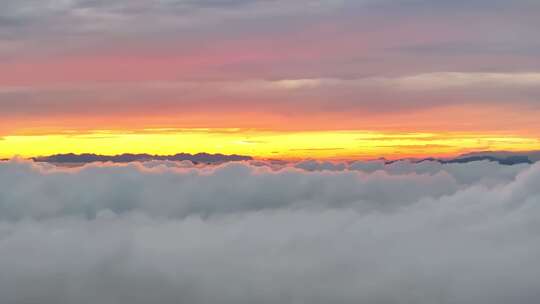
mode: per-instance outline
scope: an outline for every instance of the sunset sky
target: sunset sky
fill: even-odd
[[[456,0],[452,1],[398,0],[37,0],[28,1],[2,0],[0,10],[0,157],[48,155],[58,153],[83,153],[116,154],[128,152],[162,154],[185,152],[234,153],[264,158],[372,158],[379,157],[444,156],[479,150],[540,150],[540,0]]]
[[[329,304],[540,304],[540,0],[0,0],[0,304]]]

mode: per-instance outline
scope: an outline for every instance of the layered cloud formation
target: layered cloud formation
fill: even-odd
[[[507,166],[487,161],[458,164],[396,162],[388,165],[378,162],[333,163],[307,162],[292,164],[257,162],[201,167],[188,163],[163,162],[135,163],[126,165],[94,164],[78,168],[64,168],[18,160],[0,163],[0,291],[4,303],[297,303],[532,303],[540,300],[538,263],[540,254],[539,164]]]
[[[182,0],[141,1],[125,0],[3,0],[0,9],[0,119],[8,123],[0,125],[0,136],[32,133],[39,129],[59,133],[67,130],[124,129],[162,127],[193,128],[218,128],[383,130],[477,131],[539,136],[540,130],[537,123],[540,75],[539,2],[535,0],[500,1],[496,0],[445,1],[441,0],[214,0],[204,1]]]

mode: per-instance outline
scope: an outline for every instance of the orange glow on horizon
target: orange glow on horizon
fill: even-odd
[[[0,126],[0,158],[8,158],[18,155],[24,157],[43,156],[62,153],[91,153],[109,155],[128,153],[170,154],[199,152],[248,155],[257,158],[300,159],[305,158],[332,159],[370,159],[382,157],[392,159],[410,157],[447,157],[469,152],[493,150],[520,151],[540,150],[540,131],[534,111],[512,111],[497,107],[456,106],[421,110],[379,114],[345,113],[311,113],[307,115],[296,115],[293,110],[290,115],[252,111],[218,113],[211,109],[205,113],[191,112],[151,113],[147,115],[140,113],[110,113],[106,115],[72,115],[62,114],[28,118],[22,117],[11,117]]]
[[[304,158],[333,159],[366,159],[382,157],[393,158],[434,156],[439,157],[451,156],[474,151],[497,150],[517,151],[540,150],[540,141],[536,138],[507,135],[455,132],[421,133],[417,132],[386,132],[341,130],[333,131],[310,131],[286,132],[238,129],[234,128],[222,129],[192,129],[146,129],[130,132],[124,131],[96,130],[83,133],[79,132],[53,134],[5,136],[0,142],[0,157],[5,158],[16,156],[27,157],[42,156],[63,153],[93,153],[107,155],[127,153],[146,153],[163,155],[174,154],[182,152],[195,153],[199,152],[248,155],[257,158],[299,159]]]

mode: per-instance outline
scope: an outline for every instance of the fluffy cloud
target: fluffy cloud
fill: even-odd
[[[538,288],[540,245],[540,193],[537,186],[540,179],[540,165],[503,166],[490,162],[444,165],[427,162],[419,164],[404,162],[384,166],[378,163],[323,164],[319,169],[310,161],[308,170],[295,168],[293,164],[269,168],[261,161],[254,166],[243,163],[197,168],[187,163],[176,165],[165,163],[119,165],[95,164],[73,170],[15,160],[0,163],[0,291],[3,303],[262,303],[533,303],[540,299]]]

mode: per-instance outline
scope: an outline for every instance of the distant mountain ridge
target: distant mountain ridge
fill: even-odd
[[[484,161],[484,160],[496,162],[502,165],[531,164],[540,161],[540,151],[517,152],[503,151],[484,151],[482,152],[473,152],[460,155],[454,158],[445,159],[429,157],[431,158],[415,159],[408,159],[415,163],[420,163],[426,161],[435,161],[442,164],[467,163],[477,161]],[[404,159],[388,161],[385,163],[387,164],[393,163]]]
[[[69,154],[59,154],[48,156],[31,158],[33,160],[38,162],[61,163],[83,163],[102,162],[125,163],[140,161],[165,160],[172,161],[183,161],[188,160],[197,163],[219,163],[235,161],[239,161],[252,160],[253,158],[249,156],[239,155],[234,154],[228,155],[217,153],[218,154],[200,153],[195,154],[183,153],[179,153],[172,155],[131,154],[127,153],[111,156],[87,153],[81,154],[67,153]]]
[[[444,164],[467,163],[477,161],[483,161],[485,160],[490,161],[497,162],[502,165],[530,164],[535,163],[526,156],[515,156],[501,157],[497,157],[486,155],[482,156],[476,156],[460,157],[452,159],[440,159],[430,158],[419,160],[414,163],[419,163],[425,161],[435,161]]]
[[[527,151],[521,152],[499,151],[485,151],[481,152],[473,152],[461,155],[457,158],[483,157],[491,157],[499,159],[505,159],[515,157],[524,157],[528,158],[531,162],[535,162],[540,161],[540,151]]]
[[[85,164],[83,163],[102,162],[124,163],[135,162],[140,162],[157,160],[178,161],[183,161],[188,160],[194,163],[216,164],[235,161],[249,161],[255,159],[250,156],[231,154],[233,155],[202,153],[193,154],[185,153],[179,153],[172,155],[135,154],[127,153],[112,156],[87,153],[81,154],[68,153],[48,156],[30,158],[37,162],[43,162],[63,164],[74,163]],[[390,160],[381,159],[386,164],[391,164],[400,161],[409,161],[415,163],[420,163],[426,161],[434,161],[443,164],[452,164],[467,163],[477,161],[492,161],[504,165],[531,164],[540,161],[540,151],[519,152],[499,151],[485,151],[483,152],[475,152],[463,154],[453,158],[438,158],[432,157],[415,159],[411,158]]]

